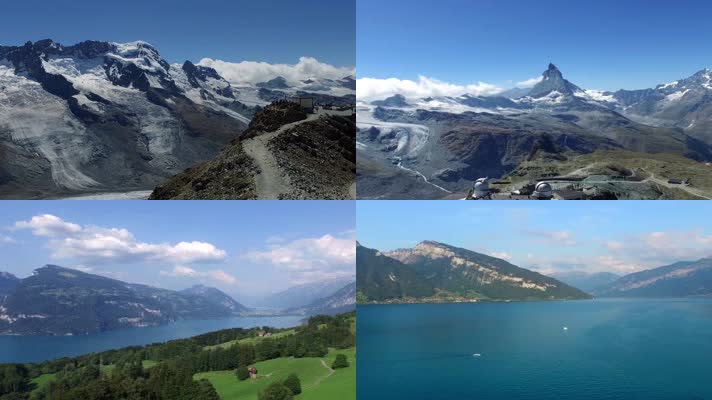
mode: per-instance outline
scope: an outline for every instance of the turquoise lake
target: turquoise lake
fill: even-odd
[[[358,307],[358,340],[357,397],[362,400],[386,399],[391,400],[558,399],[594,400],[642,399],[691,400],[712,399],[712,299],[598,299],[585,301],[399,305],[371,305]]]
[[[142,345],[195,336],[204,333],[230,328],[240,327],[247,328],[261,326],[268,326],[276,328],[282,328],[298,326],[304,317],[298,316],[281,316],[279,317],[241,317],[212,320],[186,320],[155,327],[126,329],[109,331],[95,334],[78,336],[0,336],[0,363],[11,363],[34,362],[69,356],[73,356],[136,345]]]

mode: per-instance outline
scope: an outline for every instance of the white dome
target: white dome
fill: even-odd
[[[547,199],[552,197],[552,188],[550,184],[545,182],[540,182],[536,184],[535,189],[532,195],[533,197],[542,199]]]

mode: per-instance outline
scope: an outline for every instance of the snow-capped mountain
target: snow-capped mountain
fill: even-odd
[[[503,177],[530,160],[541,160],[545,163],[561,162],[572,156],[607,150],[654,154],[667,153],[697,161],[712,161],[712,71],[703,70],[688,78],[652,89],[610,92],[584,89],[567,80],[555,65],[550,64],[531,89],[524,91],[508,91],[492,96],[464,94],[457,96],[407,97],[398,94],[382,99],[367,101],[361,99],[357,104],[358,119],[357,146],[359,164],[358,181],[360,198],[443,198],[454,192],[465,192],[477,177]]]
[[[169,64],[152,45],[142,41],[123,43],[87,41],[67,47],[48,39],[19,46],[0,46],[0,182],[0,198],[45,198],[92,192],[118,192],[150,189],[189,167],[215,156],[221,149],[244,131],[257,110],[275,100],[297,95],[312,95],[323,103],[354,100],[356,92],[346,87],[354,80],[348,76],[339,81],[314,77],[311,83],[285,81],[285,87],[271,89],[241,82],[236,85],[209,66],[191,63]],[[309,92],[318,83],[328,90]]]

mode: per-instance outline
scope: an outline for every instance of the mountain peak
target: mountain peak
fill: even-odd
[[[558,92],[564,95],[572,95],[577,92],[582,91],[581,89],[564,78],[560,70],[552,63],[550,63],[546,71],[544,71],[542,75],[543,79],[532,88],[529,93],[529,96],[535,98],[545,97],[553,92]]]

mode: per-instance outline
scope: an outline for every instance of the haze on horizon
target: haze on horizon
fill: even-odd
[[[712,230],[706,218],[707,206],[700,202],[687,202],[683,208],[676,202],[656,201],[602,202],[591,208],[586,202],[546,201],[513,202],[421,201],[367,201],[357,203],[358,240],[361,245],[383,251],[412,247],[425,240],[431,240],[471,250],[503,259],[517,266],[546,274],[553,274],[572,271],[597,272],[609,272],[621,275],[671,264],[680,261],[692,261],[712,256]]]
[[[474,2],[458,0],[447,0],[435,3],[423,0],[380,2],[373,0],[359,0],[357,4],[357,56],[360,98],[373,91],[372,86],[390,86],[395,94],[399,88],[417,89],[425,97],[442,93],[470,93],[476,95],[491,95],[512,87],[531,87],[550,62],[559,68],[567,79],[585,89],[609,90],[650,88],[687,77],[704,68],[712,68],[712,55],[704,50],[712,40],[712,32],[708,28],[712,4],[701,0],[688,0],[673,3],[661,0],[648,1],[643,4],[610,0],[575,4],[562,0],[547,0],[532,2],[521,0],[486,0]]]

